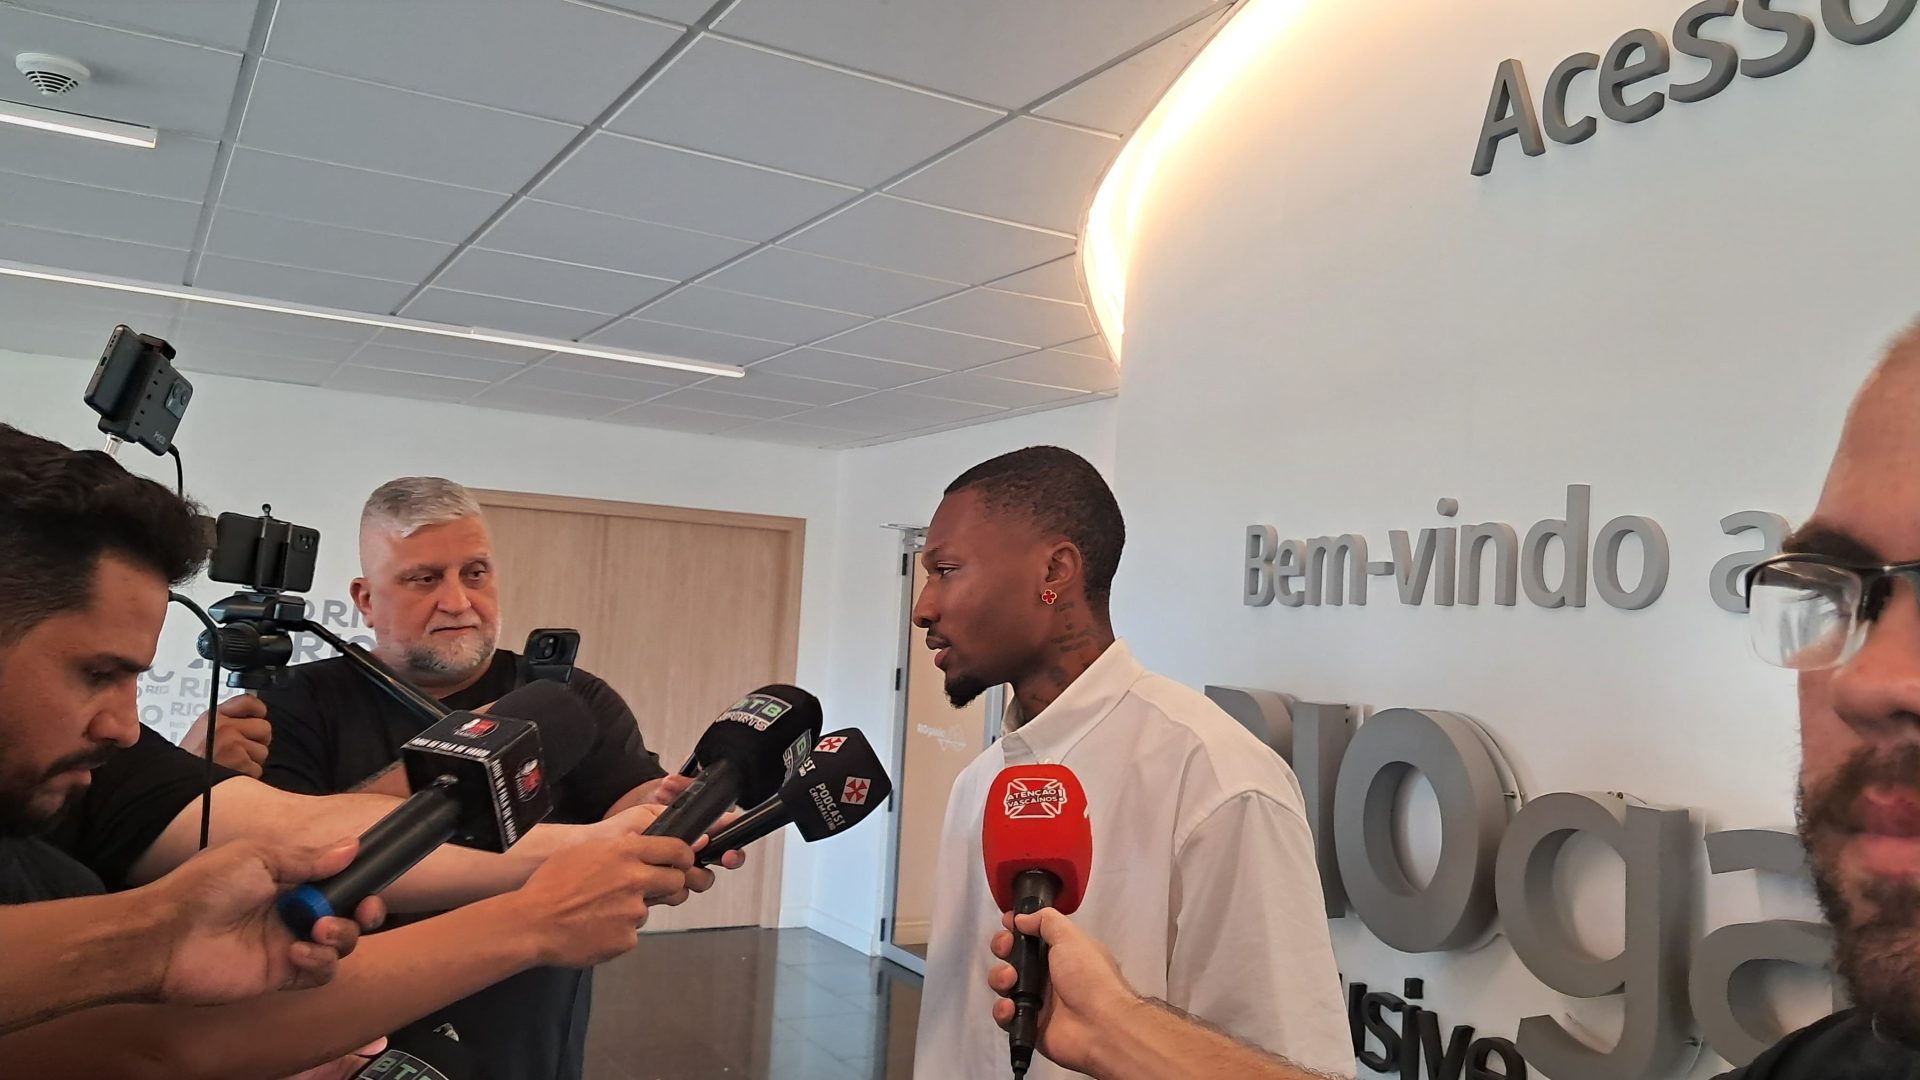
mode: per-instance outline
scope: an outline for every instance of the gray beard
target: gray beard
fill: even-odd
[[[428,682],[456,682],[484,670],[491,662],[495,652],[495,636],[488,635],[472,650],[473,656],[463,655],[464,650],[449,656],[449,650],[442,650],[423,645],[408,650],[402,659],[405,673],[415,676],[424,676]]]

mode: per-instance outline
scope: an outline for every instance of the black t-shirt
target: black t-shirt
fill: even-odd
[[[1920,1054],[1875,1035],[1867,1018],[1854,1010],[1846,1010],[1817,1022],[1782,1039],[1747,1066],[1721,1075],[1715,1080],[1920,1080]]]
[[[131,868],[173,820],[209,787],[209,766],[205,760],[179,748],[157,732],[143,725],[135,746],[115,751],[104,765],[93,771],[90,784],[79,800],[62,814],[45,836],[47,842],[88,868],[112,891],[128,888]],[[213,764],[210,783],[217,785],[240,774]],[[219,797],[216,791],[213,799],[217,813]]]
[[[401,746],[429,725],[338,657],[293,667],[288,688],[261,692],[273,734],[262,779],[279,788],[308,795],[349,791],[399,759]],[[527,971],[435,1013],[419,1023],[429,1028],[450,1022],[462,1042],[488,1061],[496,1075],[521,1080],[577,1080],[582,1074],[591,987],[590,971],[541,967]],[[635,717],[619,694],[597,677],[576,669],[568,686],[587,700],[601,729],[585,760],[555,785],[555,821],[594,822],[632,788],[665,775],[656,755],[646,748]],[[443,700],[450,709],[472,709],[492,702],[527,682],[517,655],[500,649],[479,682]]]
[[[143,726],[135,746],[115,752],[106,764],[95,770],[87,790],[42,836],[0,838],[0,904],[16,904],[93,895],[128,887],[130,868],[183,809],[208,788],[209,776],[207,762],[180,749],[158,733]],[[214,764],[210,780],[216,785],[238,774]]]

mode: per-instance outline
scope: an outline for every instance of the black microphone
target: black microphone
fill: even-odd
[[[739,849],[790,824],[796,825],[804,840],[811,843],[845,831],[861,821],[891,796],[892,785],[878,757],[860,730],[849,728],[823,736],[774,797],[751,809],[708,838],[709,842],[695,857],[699,865],[718,863],[727,851]]]
[[[279,898],[278,911],[298,937],[310,939],[314,922],[337,914],[348,918],[364,898],[382,891],[438,847],[449,841],[484,850],[504,852],[552,810],[548,778],[563,777],[585,758],[597,735],[597,723],[585,700],[555,682],[536,682],[505,695],[485,714],[457,711],[404,744],[402,757],[414,794],[361,835],[358,853],[346,869],[328,879],[302,885]],[[538,723],[513,716],[542,716]]]
[[[817,738],[823,713],[816,697],[796,687],[777,684],[759,688],[732,706],[704,732],[692,755],[700,769],[693,782],[645,831],[645,835],[672,837],[693,843],[736,803],[758,804],[774,795]]]

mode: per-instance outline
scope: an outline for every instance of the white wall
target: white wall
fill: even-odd
[[[1112,401],[1100,401],[896,443],[843,452],[838,465],[837,533],[830,553],[835,595],[830,629],[831,653],[821,695],[827,707],[829,727],[858,726],[889,761],[897,738],[897,700],[891,684],[903,630],[901,618],[900,534],[882,527],[889,524],[926,525],[947,484],[972,465],[1007,451],[1038,444],[1058,445],[1079,452],[1111,477],[1115,411]],[[879,820],[815,848],[812,926],[858,949],[876,950],[891,823]]]
[[[316,527],[323,535],[313,600],[347,600],[347,584],[357,573],[356,533],[360,504],[377,484],[401,474],[444,474],[471,486],[789,516],[807,519],[798,678],[805,687],[826,684],[835,589],[830,586],[836,538],[834,453],[436,403],[395,399],[195,373],[195,399],[179,434],[189,493],[213,511],[255,512],[268,501],[278,517]],[[100,446],[95,415],[80,402],[93,362],[0,352],[0,421],[79,447]],[[804,923],[812,888],[809,854],[800,843],[789,843],[784,882],[783,923]],[[177,737],[204,705],[206,689],[179,695],[174,681],[143,695],[143,706],[160,706],[167,714],[154,725]],[[155,674],[184,669],[192,659],[198,624],[176,607],[170,616]],[[132,469],[173,484],[172,463],[132,446],[119,456]],[[203,582],[188,592],[207,604],[232,590]]]
[[[1705,590],[1710,565],[1747,544],[1720,535],[1719,517],[1753,507],[1799,517],[1811,507],[1849,397],[1880,345],[1920,309],[1920,207],[1907,194],[1920,167],[1920,128],[1895,121],[1920,69],[1920,20],[1869,48],[1821,37],[1801,67],[1627,127],[1604,119],[1592,141],[1529,159],[1508,139],[1489,178],[1467,173],[1496,64],[1522,58],[1537,95],[1558,60],[1640,26],[1668,33],[1686,0],[1629,0],[1576,6],[1488,0],[1473,4],[1314,4],[1164,167],[1131,272],[1115,467],[1132,534],[1115,595],[1116,621],[1146,662],[1185,682],[1263,686],[1317,700],[1462,710],[1492,729],[1530,790],[1613,790],[1695,809],[1708,828],[1790,825],[1797,752],[1792,680],[1749,656],[1741,618],[1716,609]],[[1674,562],[1667,595],[1644,612],[1620,612],[1593,599],[1586,609],[1402,607],[1381,578],[1367,607],[1243,607],[1238,594],[1243,528],[1261,521],[1297,538],[1359,531],[1384,559],[1388,529],[1436,526],[1435,498],[1458,497],[1461,523],[1560,517],[1565,484],[1592,484],[1595,520],[1645,513],[1667,528]],[[1518,1016],[1569,1012],[1604,1034],[1619,1025],[1605,1004],[1565,1002],[1524,972],[1503,942],[1469,956],[1409,957],[1387,949],[1349,919],[1337,925],[1336,944],[1345,974],[1396,990],[1401,976],[1425,976],[1443,1019],[1511,1037]],[[1809,907],[1804,897],[1715,884],[1706,926]],[[1581,923],[1595,950],[1619,945],[1605,901]],[[1781,39],[1738,29],[1743,55],[1765,55]],[[1596,112],[1591,75],[1574,85],[1578,112]],[[1693,78],[1705,65],[1677,55],[1675,82]],[[1817,3],[1785,0],[1777,7],[1817,13]]]

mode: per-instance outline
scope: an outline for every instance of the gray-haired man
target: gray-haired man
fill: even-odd
[[[501,616],[491,536],[478,502],[460,484],[434,477],[403,477],[383,485],[370,496],[362,512],[359,542],[362,576],[352,581],[352,598],[375,636],[374,654],[450,708],[471,709],[490,703],[525,682],[518,654],[497,647]],[[254,760],[267,784],[310,795],[362,789],[406,795],[404,777],[394,768],[401,746],[427,725],[336,657],[294,667],[290,686],[223,704],[216,757],[240,767]],[[590,998],[590,972],[543,967],[512,978],[422,1021],[431,1028],[448,1023],[503,1080],[571,1080],[581,1075]],[[610,685],[577,669],[569,686],[586,698],[602,725],[598,741],[583,763],[556,787],[556,821],[591,822],[638,802],[667,802],[686,784],[683,777],[666,778],[657,756],[646,747],[632,711]],[[198,725],[186,745],[197,750]]]

